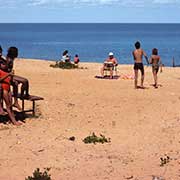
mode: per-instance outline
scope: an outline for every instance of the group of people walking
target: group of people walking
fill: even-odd
[[[15,47],[10,47],[7,52],[7,56],[6,54],[5,58],[2,54],[3,50],[1,46],[0,47],[0,115],[6,115],[6,113],[3,108],[3,101],[5,102],[6,106],[6,110],[8,115],[10,119],[13,124],[18,126],[22,124],[21,123],[17,121],[16,121],[14,113],[12,109],[14,107],[21,111],[21,108],[18,102],[18,87],[20,83],[21,85],[21,90],[20,97],[23,98],[27,98],[29,95],[29,83],[27,79],[16,75],[15,74],[13,69],[14,65],[14,61],[18,56],[18,49]],[[11,93],[11,85],[13,89]],[[12,93],[13,95],[13,101],[12,98]]]
[[[135,44],[135,49],[132,53],[134,60],[134,83],[135,89],[140,88],[144,89],[142,88],[144,88],[143,82],[144,84],[144,77],[145,73],[144,72],[143,58],[144,56],[148,64],[152,64],[152,71],[154,79],[154,84],[153,84],[155,88],[158,88],[158,80],[157,75],[160,67],[160,71],[162,72],[162,64],[160,56],[158,54],[158,49],[156,48],[152,49],[152,54],[150,58],[148,59],[147,55],[143,49],[142,50],[140,42],[137,41]],[[112,52],[110,52],[109,55],[109,57],[105,60],[102,68],[101,69],[101,74],[103,78],[104,76],[104,72],[106,68],[109,68],[110,72],[110,78],[113,78],[113,68],[118,65],[118,61],[117,60]],[[141,84],[142,85],[138,86],[138,73],[139,69],[141,73]]]

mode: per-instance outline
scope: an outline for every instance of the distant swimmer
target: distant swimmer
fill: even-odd
[[[143,84],[144,82],[144,72],[143,57],[144,56],[148,64],[149,64],[148,58],[144,50],[140,48],[142,47],[141,46],[140,42],[137,41],[135,44],[135,48],[137,48],[133,51],[132,55],[133,53],[134,63],[134,67],[135,79],[134,84],[135,82],[135,89],[139,88],[138,87],[137,82],[138,84],[138,70],[142,71],[141,72],[141,84],[140,88],[144,88]]]

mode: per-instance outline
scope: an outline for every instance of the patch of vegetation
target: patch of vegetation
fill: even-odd
[[[102,144],[111,142],[110,139],[111,138],[106,138],[104,135],[100,134],[100,137],[96,136],[94,132],[93,131],[92,135],[88,136],[85,138],[84,138],[83,142],[86,144],[90,144],[91,143],[95,144],[98,143],[102,143]]]
[[[78,68],[78,65],[74,64],[70,62],[57,61],[56,64],[52,64],[49,66],[55,68],[68,69],[74,69]]]
[[[50,168],[46,168],[44,172],[40,172],[40,169],[38,168],[33,172],[33,176],[27,176],[29,177],[24,179],[27,180],[52,180],[51,177],[52,176],[48,174],[50,170]]]
[[[160,160],[160,166],[163,166],[170,162],[170,157],[166,155],[164,156],[166,157],[161,157]]]

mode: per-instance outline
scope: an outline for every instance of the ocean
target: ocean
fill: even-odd
[[[10,23],[4,24],[0,23],[0,45],[2,46],[4,55],[5,55],[9,46],[16,46],[19,50],[19,57],[52,60],[59,60],[63,51],[67,49],[72,58],[76,54],[78,54],[82,62],[103,62],[108,55],[109,52],[113,52],[118,60],[120,64],[133,64],[132,52],[134,48],[134,44],[137,40],[141,42],[143,48],[149,57],[151,54],[152,48],[158,48],[163,64],[170,67],[172,64],[172,59],[174,56],[176,64],[180,64],[180,24],[127,24],[93,23],[88,24],[70,23],[59,23],[55,24],[47,23],[33,23],[23,24]]]

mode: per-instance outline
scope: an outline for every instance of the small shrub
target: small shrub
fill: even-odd
[[[54,64],[52,64],[49,66],[55,68],[68,69],[74,69],[78,68],[78,65],[76,65],[70,62],[57,61],[56,64],[52,65]]]
[[[170,162],[170,157],[166,155],[164,156],[166,157],[161,157],[160,160],[160,166],[163,166]]]
[[[105,143],[109,143],[110,142],[110,138],[106,138],[104,135],[100,134],[100,137],[96,136],[95,133],[92,133],[92,135],[86,137],[86,138],[82,141],[86,144],[95,143],[93,144],[99,143],[103,143],[101,144]]]
[[[48,173],[50,170],[50,168],[46,168],[44,172],[40,172],[40,169],[38,168],[33,172],[33,176],[27,176],[29,177],[24,179],[27,180],[51,180],[51,175],[48,174]]]

